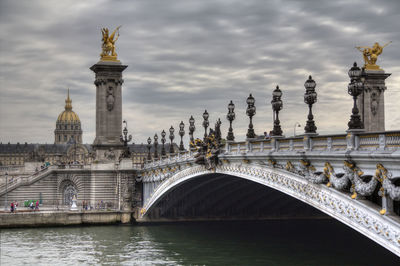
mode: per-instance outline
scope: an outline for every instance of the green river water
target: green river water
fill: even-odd
[[[98,226],[63,227],[20,229],[2,229],[0,235],[0,265],[7,265],[383,265],[400,265],[400,259],[377,244],[338,222],[330,219],[322,220],[251,221],[239,222],[200,222],[145,225],[120,225]]]

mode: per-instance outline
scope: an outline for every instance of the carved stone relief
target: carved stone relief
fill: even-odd
[[[107,107],[108,111],[112,111],[114,107],[115,98],[114,95],[114,91],[113,87],[109,86],[107,90],[107,94],[106,99]]]

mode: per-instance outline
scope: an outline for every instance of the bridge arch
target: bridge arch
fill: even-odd
[[[139,220],[146,220],[147,216],[154,206],[166,195],[184,183],[199,177],[213,174],[228,175],[254,182],[281,192],[303,202],[328,215],[352,228],[400,256],[400,229],[398,225],[399,221],[394,217],[384,216],[380,215],[378,206],[374,206],[367,201],[351,199],[349,194],[337,191],[322,184],[314,184],[309,182],[296,174],[279,169],[243,163],[231,164],[221,164],[213,171],[206,170],[203,166],[192,166],[177,172],[170,177],[163,180],[146,199],[140,214]]]

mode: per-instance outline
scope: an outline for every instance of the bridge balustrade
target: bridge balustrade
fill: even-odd
[[[347,193],[356,191],[360,192],[358,198],[363,198],[360,194],[371,195],[366,197],[383,208],[389,207],[393,209],[399,209],[395,212],[400,214],[400,189],[395,184],[400,177],[400,154],[395,151],[400,150],[400,131],[391,131],[387,132],[329,135],[321,136],[317,135],[311,136],[301,136],[285,138],[259,139],[251,139],[246,141],[226,142],[219,156],[220,160],[224,163],[238,163],[261,165],[285,170],[301,176],[313,183],[344,182],[349,183],[352,187],[343,187],[332,185],[337,189]],[[188,151],[183,153],[173,155],[146,163],[141,171],[145,174],[144,182],[154,182],[146,188],[149,195],[165,180],[181,169],[189,167],[194,164],[193,151]],[[394,192],[385,199],[378,195],[379,189],[383,184],[371,182],[370,175],[375,181],[378,169],[377,162],[388,165],[393,175],[390,179],[391,185],[387,185],[399,193]],[[350,168],[342,164],[348,160],[360,161],[359,165]],[[376,192],[365,194],[366,185],[377,187]],[[328,181],[326,172],[330,166],[332,170],[332,178]],[[352,177],[357,171],[362,174]]]

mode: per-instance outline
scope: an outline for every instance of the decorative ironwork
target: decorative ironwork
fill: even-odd
[[[184,124],[182,120],[180,124],[179,125],[180,130],[179,128],[179,130],[180,140],[181,138],[180,142],[179,151],[182,152],[186,149],[184,149],[183,141],[183,137],[185,133],[184,128],[185,125]]]
[[[156,133],[154,136],[154,145],[153,143],[154,147],[154,159],[158,159],[158,136]]]
[[[161,133],[161,138],[162,136],[161,140],[162,144],[161,156],[164,157],[166,156],[165,144],[166,140],[166,133],[164,129]]]
[[[229,141],[234,141],[234,136],[233,132],[232,123],[235,118],[235,111],[234,113],[235,106],[232,99],[228,105],[228,110],[227,119],[228,119],[230,124],[228,132],[227,139]]]
[[[354,62],[353,67],[349,70],[348,74],[351,80],[351,81],[348,86],[348,93],[353,97],[354,105],[353,103],[352,114],[350,120],[348,123],[349,130],[360,129],[364,129],[364,125],[359,114],[359,110],[357,106],[357,97],[362,93],[364,86],[362,80],[361,82],[362,70],[358,67],[356,62]]]
[[[273,129],[270,133],[271,136],[282,136],[282,130],[280,125],[279,116],[279,111],[282,109],[283,105],[281,98],[282,94],[282,92],[279,88],[279,86],[276,86],[276,88],[273,92],[272,97],[273,95],[273,98],[271,102],[273,111],[274,111],[273,116],[274,121],[274,125]]]
[[[204,129],[205,127],[204,140],[207,138],[207,129],[209,125],[209,120],[208,122],[209,115],[206,109],[205,112],[203,114],[203,120],[204,118],[203,125]]]
[[[170,148],[169,152],[170,154],[174,154],[173,140],[174,138],[174,129],[172,125],[169,130],[170,135],[169,136],[171,142],[170,144]]]
[[[215,133],[215,137],[218,143],[221,143],[222,137],[221,131],[220,128],[222,123],[220,119],[219,117],[215,125],[215,129],[214,131]]]
[[[64,188],[63,197],[64,195],[64,200],[63,204],[71,207],[73,198],[77,196],[77,191],[75,187],[71,184],[69,184]]]
[[[147,160],[150,161],[152,160],[151,153],[151,145],[152,147],[151,143],[151,139],[150,136],[147,140],[148,145],[147,143],[148,153]]]
[[[128,144],[132,139],[132,135],[127,136],[129,135],[128,134],[127,124],[126,120],[123,120],[123,124],[125,124],[125,126],[123,130],[123,135],[120,135],[120,140],[124,145],[124,149],[122,153],[121,154],[121,158],[130,158],[131,156],[130,150],[129,149]]]
[[[204,141],[197,139],[194,142],[192,146],[196,151],[194,155],[195,161],[193,161],[197,164],[204,165],[207,170],[215,169],[218,164],[218,155],[220,152],[220,143],[217,138],[214,130],[210,129],[209,135],[205,139]]]
[[[316,82],[312,79],[311,74],[308,79],[305,83],[304,85],[306,89],[306,91],[304,95],[304,102],[308,105],[309,109],[308,119],[305,128],[305,133],[316,133],[317,128],[313,119],[314,118],[312,112],[312,105],[317,102],[317,94],[315,90],[316,84]]]
[[[195,121],[192,115],[189,120],[189,131],[190,139],[190,143],[194,143],[194,139],[193,135],[195,130]]]
[[[255,100],[251,93],[246,101],[246,102],[248,106],[246,112],[247,115],[249,116],[250,120],[248,131],[246,135],[248,139],[255,138],[256,135],[255,134],[252,121],[252,117],[256,114]]]

